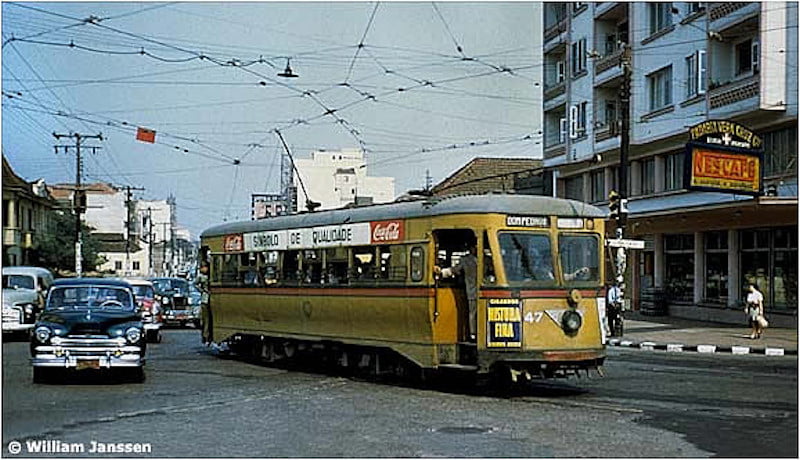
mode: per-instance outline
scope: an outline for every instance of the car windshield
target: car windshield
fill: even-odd
[[[502,259],[508,283],[538,281],[550,281],[555,280],[550,240],[547,234],[527,232],[504,232],[499,234],[499,241]]]
[[[136,297],[153,298],[154,296],[154,292],[153,287],[146,285],[132,285]]]
[[[188,291],[188,282],[180,279],[162,278],[164,279],[153,279],[152,282],[157,293],[161,295],[166,294],[174,294],[187,295]]]
[[[134,306],[132,298],[128,290],[122,287],[110,286],[100,286],[85,285],[81,286],[64,286],[54,287],[51,291],[48,297],[46,310],[91,309],[100,309],[133,310]]]
[[[35,284],[34,277],[26,275],[2,275],[3,283],[3,288],[20,288],[35,289]]]

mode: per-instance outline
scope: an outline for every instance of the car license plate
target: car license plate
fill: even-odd
[[[76,364],[76,370],[91,369],[100,369],[100,364],[99,360],[79,360]]]

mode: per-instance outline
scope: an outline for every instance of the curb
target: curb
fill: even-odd
[[[739,355],[753,354],[769,356],[794,356],[798,355],[797,349],[789,349],[774,347],[723,346],[709,345],[688,345],[676,343],[661,344],[649,341],[637,342],[615,338],[607,340],[606,346],[623,347],[651,351],[657,350],[671,352],[723,353]]]

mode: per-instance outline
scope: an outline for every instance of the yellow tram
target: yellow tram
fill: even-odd
[[[601,323],[604,315],[604,214],[600,209],[577,201],[538,196],[492,194],[488,195],[433,198],[308,213],[217,225],[201,234],[201,262],[210,264],[210,315],[208,339],[239,353],[269,361],[311,355],[336,366],[405,374],[455,370],[478,375],[492,374],[526,378],[567,376],[582,370],[598,370],[605,357]],[[477,339],[469,340],[468,303],[462,279],[439,279],[434,268],[457,265],[470,245],[477,248]]]

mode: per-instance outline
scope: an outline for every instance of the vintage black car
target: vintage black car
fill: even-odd
[[[55,281],[47,297],[45,308],[33,329],[30,347],[34,382],[38,383],[49,379],[52,373],[68,369],[82,370],[87,369],[118,369],[126,371],[133,380],[144,381],[144,371],[146,344],[144,329],[131,286],[125,281],[97,278],[70,278]]]
[[[182,326],[193,325],[196,327],[199,323],[199,316],[198,309],[191,304],[190,284],[186,279],[171,277],[150,278],[156,291],[157,296],[164,312],[164,318],[165,324],[174,324]]]

